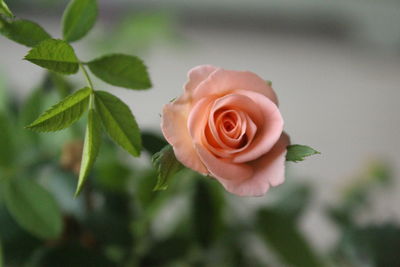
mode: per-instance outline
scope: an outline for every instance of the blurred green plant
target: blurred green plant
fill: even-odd
[[[156,45],[168,43],[178,45],[184,41],[184,37],[179,34],[177,30],[177,23],[174,14],[163,11],[158,11],[156,12],[139,12],[132,15],[130,13],[124,17],[115,25],[113,25],[113,30],[103,29],[104,33],[96,38],[92,38],[91,43],[92,47],[96,47],[101,51],[108,51],[112,50],[117,51],[122,51],[128,53],[135,53],[146,54]],[[107,35],[107,39],[103,37]]]
[[[398,221],[381,224],[360,225],[357,221],[358,213],[369,209],[371,194],[376,188],[390,183],[393,178],[389,167],[380,163],[373,164],[344,193],[340,202],[327,208],[328,219],[337,224],[341,236],[334,249],[326,254],[314,248],[299,226],[313,198],[313,188],[306,184],[284,183],[276,199],[247,211],[246,217],[237,212],[234,200],[214,181],[181,166],[160,134],[148,131],[140,132],[127,106],[109,93],[94,90],[86,67],[101,79],[114,85],[137,89],[150,86],[150,82],[131,70],[135,65],[139,73],[146,71],[141,61],[128,55],[112,54],[86,62],[80,61],[69,43],[83,37],[95,22],[94,1],[72,1],[64,14],[63,27],[64,41],[51,39],[44,29],[36,23],[18,19],[5,9],[5,3],[0,0],[0,32],[11,40],[33,47],[26,59],[51,70],[23,101],[18,100],[0,78],[0,266],[22,267],[95,266],[275,266],[400,266],[397,253],[400,241]],[[121,37],[129,32],[152,36],[158,35],[158,31],[169,33],[167,29],[160,26],[164,20],[156,16],[142,15],[119,32]],[[143,150],[144,157],[148,159],[153,156],[156,167],[127,159],[126,154],[102,134],[103,129],[118,144],[135,157]],[[317,152],[308,147],[293,145],[288,156],[288,161],[298,161]],[[87,85],[80,90],[60,73],[74,73],[80,70],[88,80]],[[64,131],[40,135],[22,128],[27,125],[38,130],[53,130],[67,127]],[[126,72],[114,67],[122,62],[127,67]],[[73,200],[77,182],[79,196]],[[139,38],[153,43],[153,37]],[[73,124],[87,111],[87,117]],[[155,192],[154,189],[165,189],[168,185],[168,190]],[[156,165],[164,165],[160,173]],[[84,22],[86,27],[75,27]],[[261,255],[254,252],[261,249]],[[51,109],[45,108],[55,103]],[[124,115],[115,117],[116,113]]]
[[[395,222],[379,225],[358,225],[353,217],[371,201],[370,194],[375,188],[390,182],[391,178],[390,168],[383,164],[374,164],[346,190],[340,203],[329,208],[347,214],[347,222],[331,217],[340,226],[342,237],[333,250],[327,256],[314,249],[299,226],[302,219],[312,201],[313,191],[310,185],[285,183],[273,200],[253,210],[244,217],[236,212],[235,204],[213,179],[208,179],[190,170],[182,169],[171,177],[168,190],[154,192],[158,174],[152,166],[125,162],[123,153],[102,135],[102,150],[90,175],[93,179],[89,179],[80,196],[74,200],[70,197],[75,189],[77,171],[73,163],[80,160],[80,154],[66,148],[79,144],[82,151],[82,141],[76,142],[87,126],[84,122],[57,134],[44,136],[17,129],[37,115],[65,89],[70,87],[67,81],[60,83],[61,77],[54,78],[52,74],[47,76],[23,102],[18,102],[9,94],[1,100],[6,125],[4,129],[14,129],[8,133],[10,142],[1,144],[1,153],[6,146],[10,147],[6,165],[1,165],[0,180],[0,234],[5,266],[205,266],[274,266],[278,263],[284,266],[345,266],[397,266],[396,251],[399,229]],[[143,152],[149,157],[165,147],[165,141],[158,133],[143,132]],[[9,186],[18,188],[18,193],[10,197],[5,192]],[[261,257],[254,252],[254,245],[265,251],[265,257]],[[53,143],[65,144],[63,149],[55,150]],[[54,221],[54,217],[61,221],[61,230]],[[0,131],[4,136],[8,131]],[[267,255],[275,255],[271,260]],[[15,175],[11,180],[9,174]],[[52,200],[46,200],[51,195]]]
[[[26,128],[40,132],[52,132],[61,130],[71,126],[76,121],[88,110],[87,128],[82,157],[82,162],[76,196],[80,193],[99,152],[101,141],[101,136],[103,128],[115,142],[135,157],[140,156],[141,146],[141,134],[134,117],[127,105],[115,96],[107,92],[95,90],[86,67],[97,77],[110,84],[130,89],[147,89],[151,87],[151,83],[145,64],[138,57],[121,54],[111,54],[86,62],[80,61],[70,43],[81,39],[89,32],[96,22],[98,6],[96,0],[71,0],[63,13],[62,26],[63,40],[54,39],[39,25],[31,21],[15,19],[3,1],[0,4],[3,16],[0,16],[0,33],[14,41],[32,48],[25,57],[25,59],[41,67],[53,72],[66,75],[75,74],[80,69],[87,82],[87,86],[69,95],[39,116],[36,120],[29,124]]]
[[[336,224],[341,231],[341,237],[338,243],[332,252],[332,256],[335,261],[347,266],[400,266],[400,261],[397,250],[400,244],[400,229],[399,222],[393,221],[388,221],[381,224],[372,223],[364,224],[357,222],[359,215],[370,210],[373,199],[373,192],[376,192],[378,188],[388,188],[393,180],[393,175],[390,167],[386,164],[382,162],[377,161],[371,163],[366,170],[357,177],[352,184],[345,189],[341,201],[338,205],[328,208],[328,215]]]

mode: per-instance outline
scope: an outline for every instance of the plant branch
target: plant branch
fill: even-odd
[[[80,63],[79,65],[85,78],[87,82],[87,83],[92,90],[94,90],[93,84],[88,73],[86,69],[83,65],[83,64]]]

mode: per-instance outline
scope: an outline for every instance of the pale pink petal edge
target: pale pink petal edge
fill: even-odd
[[[222,179],[224,180],[218,179],[223,185],[227,191],[239,196],[262,196],[268,191],[271,186],[277,186],[283,183],[285,179],[285,162],[287,147],[290,143],[289,136],[285,133],[283,133],[279,140],[270,152],[266,154],[258,160],[249,163],[253,168],[254,172],[251,178],[242,180]]]

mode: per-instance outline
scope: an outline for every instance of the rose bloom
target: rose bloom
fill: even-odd
[[[187,167],[206,175],[214,177],[224,186],[227,191],[240,196],[259,196],[265,194],[271,186],[276,186],[284,182],[286,148],[289,144],[289,138],[283,131],[283,120],[278,107],[278,101],[275,93],[267,82],[252,72],[227,70],[208,65],[203,65],[194,68],[188,72],[188,78],[183,95],[172,102],[164,106],[161,126],[164,136],[171,145],[178,160]]]

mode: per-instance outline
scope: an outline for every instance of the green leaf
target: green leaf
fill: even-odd
[[[11,40],[21,44],[29,47],[33,47],[45,40],[51,38],[51,37],[41,26],[34,22],[27,20],[15,20],[10,22],[4,22],[3,27],[0,27],[0,33]]]
[[[23,103],[20,110],[19,116],[19,121],[18,128],[23,127],[29,124],[41,115],[44,110],[45,105],[45,101],[48,96],[41,87],[36,89],[34,89]],[[21,137],[25,139],[24,141],[28,142],[34,147],[38,148],[40,144],[41,138],[38,134],[32,131],[22,130],[21,133]]]
[[[8,7],[6,3],[2,0],[0,0],[0,15],[2,14],[10,18],[13,18],[14,16],[10,9]]]
[[[40,88],[33,90],[33,91],[27,98],[22,105],[19,117],[20,118],[20,122],[23,126],[28,124],[35,120],[43,111],[43,107],[45,95],[42,88]]]
[[[341,239],[337,245],[336,252],[340,258],[344,259],[349,263],[340,265],[343,266],[400,266],[400,258],[398,254],[398,249],[400,245],[400,229],[397,223],[388,223],[372,224],[360,226],[353,226],[349,227],[343,231]]]
[[[0,113],[0,141],[1,139],[0,146],[0,166],[6,167],[6,168],[10,166],[12,164],[15,157],[15,145],[13,136],[12,127],[11,123],[8,117],[4,114]]]
[[[55,39],[48,39],[39,43],[38,45],[31,49],[24,59],[44,68],[63,74],[73,74],[77,72],[79,67],[79,62],[72,47],[64,41]]]
[[[124,149],[134,156],[139,156],[141,149],[141,140],[140,131],[135,119],[128,106],[115,96],[109,93],[102,91],[95,91],[95,104],[103,125],[111,138]]]
[[[0,113],[8,113],[9,109],[9,103],[11,99],[10,95],[10,91],[12,90],[7,90],[7,88],[9,88],[6,82],[5,83],[5,79],[4,75],[0,74]]]
[[[15,266],[46,267],[66,267],[89,266],[101,267],[120,266],[104,255],[106,253],[100,253],[95,249],[92,248],[81,242],[73,240],[69,240],[65,242],[60,242],[55,245],[43,245],[30,254],[29,260],[20,265],[12,265]]]
[[[321,153],[308,146],[295,144],[293,145],[289,145],[287,148],[286,161],[291,161],[295,162],[302,161],[306,158],[305,157],[311,156],[316,154],[320,154]]]
[[[143,148],[152,155],[153,155],[158,152],[162,149],[168,144],[162,136],[153,132],[149,131],[142,131],[142,136]]]
[[[9,178],[5,181],[4,190],[4,197],[6,206],[13,217],[20,226],[37,237],[44,239],[54,239],[60,236],[62,229],[62,218],[60,210],[53,196],[41,186],[32,180],[25,178]]]
[[[215,242],[222,232],[223,224],[223,218],[222,214],[224,205],[224,199],[219,187],[209,178],[199,175],[196,184],[195,191],[193,195],[191,212],[192,212],[193,231],[197,241],[205,248],[209,247]]]
[[[178,229],[168,236],[160,240],[155,240],[149,244],[148,252],[141,258],[139,266],[187,266],[187,262],[179,264],[180,260],[188,261],[187,258],[195,258],[189,253],[193,252],[192,241],[188,235]],[[194,264],[188,266],[219,266],[218,265]],[[226,265],[220,265],[221,266],[228,266]]]
[[[89,98],[91,92],[91,88],[86,87],[77,91],[71,95],[65,98],[55,105],[46,111],[37,119],[34,122],[27,126],[29,129],[40,132],[58,131],[66,128],[79,119],[86,110],[88,106]]]
[[[319,257],[315,254],[303,236],[299,231],[297,226],[293,220],[278,210],[270,209],[263,209],[258,213],[257,220],[257,227],[261,234],[261,236],[268,246],[275,251],[288,266],[306,266],[311,267],[316,266],[324,266],[320,261]]]
[[[0,267],[3,267],[4,265],[3,252],[1,240],[0,241]]]
[[[98,185],[98,187],[107,192],[119,192],[119,193],[127,191],[127,184],[129,180],[131,172],[131,169],[124,165],[118,159],[114,158],[107,161],[102,160],[101,162],[98,161],[95,175],[96,179],[96,189]]]
[[[78,184],[75,196],[78,196],[82,189],[84,184],[95,161],[99,151],[101,143],[101,125],[99,120],[98,115],[94,109],[90,109],[88,115],[88,121],[85,138],[80,171]]]
[[[90,69],[97,77],[106,82],[113,85],[126,88],[135,89],[147,89],[151,87],[151,82],[146,67],[143,63],[138,57],[120,54],[113,54],[111,55],[107,55],[89,62],[88,65]]]
[[[280,193],[280,197],[276,201],[274,207],[275,209],[279,210],[286,215],[292,219],[290,220],[296,220],[302,215],[304,211],[307,207],[310,202],[312,194],[310,186],[304,185],[297,185],[287,190]]]
[[[43,242],[26,231],[21,228],[12,217],[3,202],[0,206],[0,235],[3,243],[3,258],[5,265],[7,260],[7,266],[23,266],[26,262],[27,259],[31,257],[32,252],[41,246]],[[3,189],[0,193],[3,195]]]
[[[64,76],[53,72],[49,72],[49,80],[51,81],[51,85],[57,90],[60,96],[65,97],[72,93],[74,88],[73,84],[70,83]]]
[[[80,39],[86,35],[95,24],[98,12],[97,4],[96,0],[71,0],[64,12],[62,22],[62,29],[64,40],[68,42],[72,42]]]
[[[185,167],[176,159],[172,146],[167,145],[160,151],[153,156],[152,161],[154,166],[158,172],[157,184],[153,190],[163,190],[167,189],[169,181],[174,177],[177,172]]]

